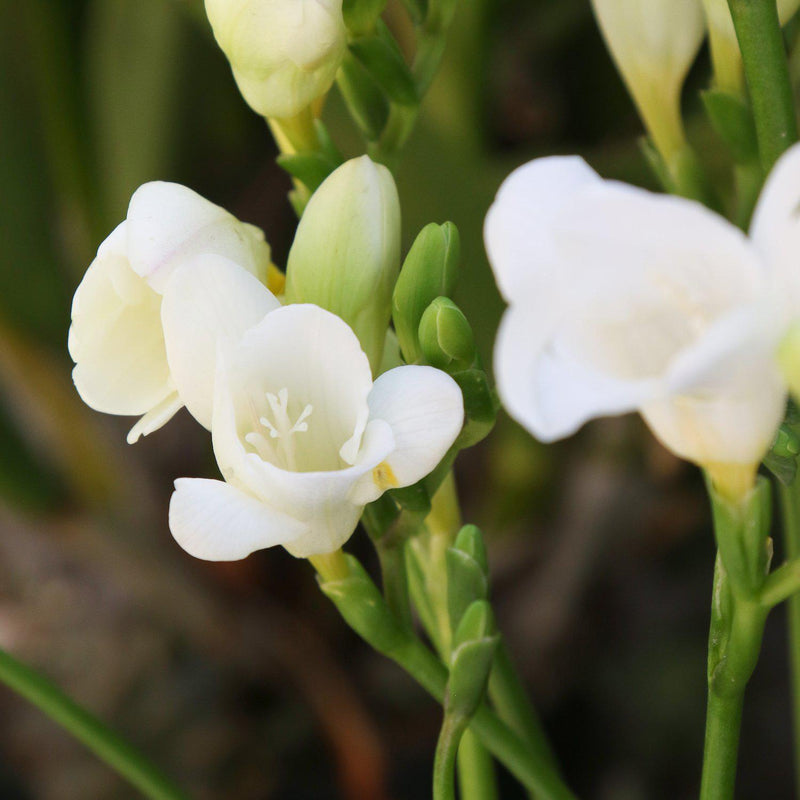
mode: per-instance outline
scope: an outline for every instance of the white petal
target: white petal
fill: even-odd
[[[549,442],[572,435],[589,419],[632,411],[661,391],[658,382],[647,380],[640,381],[621,379],[591,368],[575,359],[572,354],[557,345],[557,332],[563,318],[558,303],[542,298],[541,307],[512,306],[503,316],[495,346],[495,370],[500,397],[508,413],[540,441]]]
[[[170,530],[180,546],[195,557],[212,561],[231,561],[244,558],[254,551],[277,545],[286,545],[305,533],[306,526],[291,517],[273,510],[259,500],[221,481],[202,479],[178,479],[170,502],[169,517]]]
[[[290,553],[298,557],[329,553],[339,548],[349,539],[356,527],[365,503],[375,499],[383,492],[374,485],[372,473],[394,449],[394,441],[390,427],[381,420],[374,420],[367,425],[358,462],[354,466],[339,470],[320,472],[290,472],[263,461],[251,453],[246,456],[252,470],[248,476],[258,475],[257,482],[252,488],[271,506],[297,518],[308,525],[308,532],[285,546]],[[364,483],[371,483],[373,489]]]
[[[411,485],[426,476],[437,466],[457,437],[463,425],[464,413],[462,393],[454,380],[444,372],[430,367],[409,365],[398,367],[381,375],[375,383],[369,397],[370,419],[383,419],[390,425],[395,441],[395,449],[385,461],[391,472],[387,477],[389,483],[399,487]]]
[[[150,182],[140,187],[131,198],[127,220],[127,253],[134,271],[147,278],[149,285],[159,292],[163,291],[172,270],[183,260],[191,256],[208,253],[228,257],[263,280],[269,261],[269,249],[260,234],[253,226],[243,224],[226,211],[183,185],[165,182]]]
[[[161,312],[168,361],[174,382],[188,410],[206,429],[211,427],[217,352],[220,347],[225,352],[239,342],[245,331],[257,324],[270,312],[280,307],[280,303],[254,276],[235,263],[221,256],[205,255],[188,260],[175,269],[165,287]]]
[[[107,252],[93,261],[75,293],[72,310],[72,324],[69,335],[69,349],[76,366],[73,372],[73,380],[82,399],[92,408],[110,414],[137,415],[145,413],[162,401],[172,392],[160,318],[161,298],[133,273],[125,258]],[[140,291],[126,291],[126,297],[119,296],[116,286],[129,286],[139,281]]]
[[[767,261],[770,269],[770,275],[780,299],[784,300],[787,319],[791,320],[800,315],[800,269],[797,264],[800,251],[800,145],[795,145],[780,158],[773,168],[763,189],[753,216],[750,233],[754,245]]]
[[[521,292],[530,293],[546,278],[553,266],[553,251],[551,239],[552,221],[561,208],[568,205],[574,194],[581,188],[600,180],[596,174],[580,157],[551,157],[536,159],[515,170],[502,184],[486,217],[484,228],[485,246],[500,290],[507,301],[512,302]]]
[[[141,436],[146,436],[162,427],[183,407],[183,403],[178,393],[174,392],[141,417],[128,434],[127,439],[128,444],[135,444]]]
[[[340,318],[316,306],[303,304],[282,307],[269,314],[257,325],[247,332],[231,357],[227,379],[231,384],[238,412],[244,415],[261,406],[267,393],[277,394],[286,388],[290,400],[312,406],[312,414],[308,421],[308,430],[297,438],[299,471],[338,470],[342,458],[347,461],[357,453],[368,414],[367,397],[373,385],[369,364],[354,333]]]

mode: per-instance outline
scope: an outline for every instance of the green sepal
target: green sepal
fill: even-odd
[[[399,623],[390,610],[383,596],[359,561],[351,555],[346,554],[350,574],[347,578],[333,581],[320,581],[320,587],[323,592],[334,604],[350,627],[354,630],[377,651],[389,657],[409,641],[409,633]]]
[[[495,425],[499,405],[495,394],[491,388],[486,373],[479,369],[470,369],[457,373],[452,376],[461,389],[464,401],[465,417],[465,424],[454,446],[459,449],[464,449],[472,446],[486,437]]]
[[[403,355],[408,363],[418,362],[423,358],[418,339],[419,326],[424,312],[437,297],[451,295],[455,287],[460,257],[460,238],[457,227],[450,221],[440,225],[433,222],[425,226],[417,236],[405,259],[393,293],[392,310],[394,324]]]
[[[491,606],[486,600],[477,600],[468,606],[454,634],[450,659],[450,676],[448,681],[445,710],[448,715],[469,719],[473,715],[483,700],[495,653],[500,640]]]
[[[764,466],[772,472],[778,480],[787,486],[791,485],[796,478],[798,466],[797,459],[800,452],[800,435],[790,426],[788,419],[779,428],[769,450],[763,460]]]
[[[447,297],[438,297],[426,309],[420,321],[418,336],[421,350],[426,363],[439,369],[449,372],[460,372],[473,366],[476,360],[476,351],[474,335],[468,320],[455,303]]]
[[[360,36],[371,31],[374,27],[385,7],[387,0],[344,0],[342,7],[344,21],[349,33],[354,36]]]
[[[476,600],[484,600],[488,598],[489,586],[488,559],[480,530],[475,525],[468,525],[463,527],[456,538],[454,545],[446,551],[446,563],[448,594],[448,608],[451,630],[455,633],[468,607]]]
[[[706,112],[713,129],[729,149],[734,160],[738,163],[745,163],[759,159],[758,146],[754,120],[751,109],[744,99],[734,94],[718,89],[711,89],[700,93]]]
[[[412,106],[417,104],[419,100],[416,84],[409,68],[402,56],[396,48],[388,44],[384,37],[380,35],[359,37],[350,42],[349,47],[350,51],[391,100],[401,105]]]
[[[278,156],[276,161],[288,174],[300,181],[313,193],[319,186],[338,165],[323,154],[318,152],[307,152],[305,153],[285,153]]]
[[[771,485],[765,478],[759,477],[753,489],[743,498],[737,502],[731,501],[717,492],[709,480],[708,489],[712,504],[715,533],[722,562],[735,593],[745,597],[752,597],[760,590],[768,573],[772,555],[772,545],[769,535],[771,520]]]
[[[352,54],[347,53],[341,65],[337,78],[338,85],[352,118],[367,140],[376,142],[387,123],[389,108],[385,95],[361,63]]]
[[[423,479],[415,484],[405,487],[391,490],[390,494],[400,507],[417,516],[425,517],[431,511],[431,498]]]

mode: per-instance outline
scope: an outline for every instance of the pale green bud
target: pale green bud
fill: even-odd
[[[468,607],[459,624],[453,639],[450,661],[450,675],[447,688],[446,707],[447,714],[459,717],[471,717],[482,702],[495,654],[499,641],[491,605],[486,600],[477,600]]]
[[[458,372],[469,368],[475,360],[476,354],[474,336],[469,322],[455,303],[447,297],[438,297],[430,304],[422,316],[419,327],[419,342],[425,361],[432,366],[450,372]]]
[[[703,40],[705,28],[700,0],[591,0],[594,12],[607,45],[658,151],[668,164],[682,148],[685,140],[680,110],[680,94],[686,76]]]
[[[391,312],[391,298],[400,263],[400,206],[394,179],[389,171],[365,155],[346,162],[334,171],[311,197],[300,223],[288,258],[286,292],[287,303],[314,303],[337,315],[350,325],[358,337],[376,375],[379,369]]]
[[[327,92],[332,85],[346,48],[346,33],[342,11],[342,0],[205,0],[206,11],[216,39],[229,61],[241,93],[252,108],[263,116],[280,119],[294,117]]]
[[[418,343],[418,330],[423,313],[438,296],[449,296],[453,291],[457,278],[460,253],[460,240],[458,230],[453,223],[447,222],[442,225],[431,223],[425,226],[418,235],[407,255],[394,291],[392,305],[393,320],[401,348],[407,362],[412,363],[420,360],[422,354]]]
[[[800,396],[800,323],[794,323],[779,344],[777,355],[778,363],[784,378],[788,385],[793,398],[797,401]]]
[[[489,588],[489,579],[487,553],[480,530],[475,525],[465,525],[456,538],[454,545],[447,550],[446,559],[448,598],[448,607],[451,629],[454,634],[466,610],[474,601],[487,599]]]

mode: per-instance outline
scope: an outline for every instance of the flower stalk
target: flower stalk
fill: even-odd
[[[754,114],[761,159],[765,172],[769,171],[782,153],[798,139],[796,116],[785,48],[775,0],[728,0],[729,5],[741,51],[745,74]]]

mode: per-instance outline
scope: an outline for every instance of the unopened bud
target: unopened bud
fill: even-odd
[[[439,297],[430,304],[422,316],[419,327],[419,343],[425,361],[432,366],[450,372],[459,372],[468,368],[474,363],[476,356],[474,336],[469,322],[453,301],[445,297]]]

